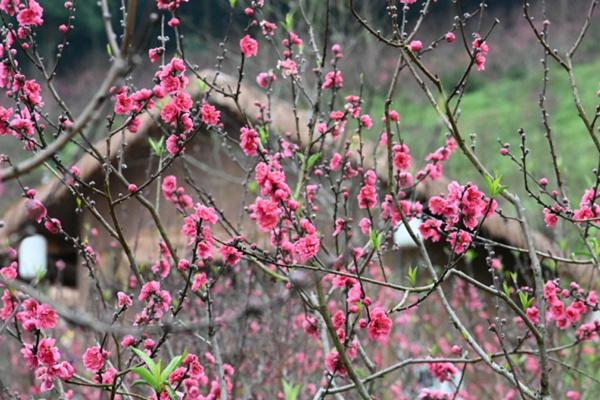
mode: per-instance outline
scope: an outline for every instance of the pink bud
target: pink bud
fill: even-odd
[[[422,42],[418,40],[412,40],[409,45],[409,49],[413,52],[418,52],[422,50],[423,46]]]

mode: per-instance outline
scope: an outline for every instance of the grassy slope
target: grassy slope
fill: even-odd
[[[539,176],[546,175],[552,184],[554,175],[549,160],[549,148],[545,138],[538,103],[542,75],[541,70],[528,72],[523,76],[483,82],[484,75],[477,76],[472,89],[468,88],[461,105],[460,128],[465,136],[476,134],[476,152],[489,169],[501,173],[513,191],[523,191],[521,175],[509,158],[499,156],[498,138],[511,143],[513,151],[518,151],[519,142],[518,129],[523,128],[527,134],[531,154],[529,167]],[[594,179],[592,169],[596,167],[595,150],[592,142],[576,112],[567,77],[563,70],[555,69],[551,70],[547,104],[556,145],[559,155],[559,162],[566,176],[571,200],[577,204],[584,187],[589,187]],[[415,94],[403,93],[401,87],[393,106],[401,113],[402,133],[417,155],[421,156],[432,149],[432,142],[437,146],[442,143],[443,135],[437,118],[422,94],[415,102]],[[597,102],[599,61],[581,66],[576,69],[576,77],[583,103],[588,114],[594,116],[594,108]],[[458,154],[451,159],[445,171],[448,176],[460,180],[471,179],[480,184],[464,155]],[[383,110],[383,100],[379,99],[373,103],[373,110]]]

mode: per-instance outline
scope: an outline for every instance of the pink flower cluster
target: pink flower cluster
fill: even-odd
[[[256,79],[257,85],[264,89],[266,88],[274,82],[277,80],[276,76],[271,69],[267,72],[261,72],[257,75]]]
[[[145,307],[142,312],[136,315],[134,324],[139,325],[143,323],[150,323],[161,318],[163,314],[169,310],[170,305],[172,298],[170,294],[167,290],[161,290],[161,284],[157,281],[149,281],[143,285],[137,299],[146,302]]]
[[[281,202],[295,210],[297,207],[296,203],[290,199],[290,190],[286,182],[286,177],[278,161],[274,160],[269,163],[261,162],[257,165],[255,175],[256,181],[260,189],[261,195],[268,198],[258,197],[253,205],[250,206],[251,216],[257,223],[260,230],[267,232],[273,229],[278,223],[283,211],[279,203]]]
[[[16,314],[16,319],[22,324],[24,331],[32,331],[44,329],[51,329],[56,327],[57,315],[53,308],[46,304],[41,304],[31,298],[23,301],[21,306],[23,310]]]
[[[417,178],[421,179],[426,176],[433,180],[439,179],[443,172],[443,163],[447,161],[452,153],[456,150],[457,146],[455,140],[449,137],[444,145],[432,153],[428,154],[425,158],[427,162],[425,168],[417,173]]]
[[[82,357],[83,364],[86,369],[93,372],[99,372],[105,365],[106,361],[110,355],[110,353],[97,345],[87,348]]]
[[[402,214],[409,220],[422,214],[423,207],[421,203],[417,201],[401,200],[399,201],[400,209],[397,208],[392,196],[388,194],[385,197],[381,205],[381,215],[384,220],[391,219],[392,224],[395,226],[399,224],[402,220]]]
[[[368,335],[371,340],[384,341],[388,338],[392,328],[392,320],[388,317],[383,308],[379,307],[375,307],[369,312],[370,320],[367,329]]]
[[[259,147],[259,140],[257,132],[253,129],[245,126],[240,129],[240,146],[245,154],[248,156],[257,156],[257,151]]]
[[[338,89],[343,88],[343,77],[341,71],[337,70],[335,71],[331,71],[326,74],[323,82],[322,87],[324,89],[331,89],[333,88]]]
[[[164,178],[161,187],[164,198],[174,204],[180,209],[186,209],[192,207],[193,203],[192,199],[189,195],[185,194],[185,188],[181,186],[177,187],[177,178],[173,175],[169,175]]]
[[[112,89],[113,96],[115,97],[114,113],[118,115],[131,115],[127,123],[127,127],[131,132],[135,133],[139,128],[141,120],[138,116],[143,110],[151,110],[154,105],[153,100],[154,94],[152,90],[148,89],[141,89],[129,95],[127,86]]]
[[[359,191],[357,198],[359,207],[365,209],[370,209],[374,207],[377,203],[377,187],[376,189],[377,176],[373,170],[370,170],[365,173],[364,178],[363,185]]]
[[[566,289],[562,289],[553,281],[548,281],[544,286],[544,297],[547,303],[547,314],[548,320],[553,321],[559,329],[565,329],[572,325],[576,324],[588,311],[588,305],[593,306],[597,306],[597,298],[595,292],[590,292],[587,297],[586,302],[581,299],[575,298],[569,303],[568,301],[572,293],[582,296],[583,292],[575,282],[571,282],[571,290]]]
[[[600,192],[595,188],[588,188],[584,193],[580,201],[579,205],[579,209],[574,210],[573,218],[583,223],[583,221],[595,219],[600,219],[600,204],[597,204],[598,200],[600,200]],[[600,222],[596,220],[594,223],[595,225],[599,226]]]
[[[33,344],[29,343],[24,343],[21,353],[28,367],[35,370],[35,376],[37,380],[41,381],[40,390],[44,392],[54,389],[54,380],[59,379],[65,381],[70,380],[74,374],[74,368],[68,361],[60,361],[61,355],[59,349],[55,346],[56,340],[48,337],[39,340],[35,349]]]
[[[239,42],[241,53],[247,58],[256,56],[258,52],[258,42],[249,35],[245,35]]]
[[[428,368],[433,377],[437,379],[441,382],[450,381],[454,375],[455,376],[458,372],[457,368],[451,363],[429,363]]]
[[[29,28],[33,26],[39,26],[43,25],[43,9],[36,0],[30,0],[25,3],[20,0],[2,0],[0,3],[0,9],[11,17],[16,15],[19,26],[18,34],[20,38],[25,37],[25,33],[28,32]]]
[[[190,1],[188,0],[156,0],[157,8],[163,10],[174,11],[181,6],[182,3]]]
[[[457,225],[461,224],[469,231],[474,231],[484,218],[493,213],[497,205],[496,200],[487,198],[472,182],[462,186],[453,180],[448,186],[448,193],[445,197],[441,196],[434,196],[429,199],[428,208],[432,215],[440,217],[443,222],[445,231],[450,232],[447,236],[447,241],[457,254],[463,254],[468,248],[472,240],[471,234]],[[435,223],[426,221],[419,226],[419,230],[423,238],[438,242],[442,229],[442,225],[438,219]]]
[[[288,38],[282,40],[282,45],[286,48],[283,53],[284,60],[279,60],[277,64],[277,68],[281,71],[282,76],[285,78],[292,76],[292,77],[298,75],[298,70],[296,62],[292,59],[293,51],[293,46],[302,46],[302,40],[293,32],[288,32]]]
[[[478,36],[474,40],[472,44],[473,51],[474,57],[474,61],[477,71],[481,71],[485,70],[485,66],[489,49],[489,45]]]
[[[184,218],[182,229],[182,233],[188,238],[188,244],[196,244],[195,254],[200,260],[204,260],[212,258],[214,241],[211,228],[218,221],[218,217],[216,212],[213,208],[197,203],[192,214]]]

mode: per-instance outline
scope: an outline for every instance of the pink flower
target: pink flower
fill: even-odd
[[[447,238],[447,242],[451,245],[451,249],[457,254],[461,254],[465,252],[469,247],[472,241],[472,237],[469,233],[464,231],[458,232],[453,232],[449,234]]]
[[[476,37],[472,44],[474,55],[474,61],[477,71],[481,71],[485,70],[486,59],[488,54],[489,48],[486,42],[480,39],[482,38]]]
[[[377,203],[377,191],[374,185],[365,184],[360,190],[358,196],[357,195],[358,200],[358,204],[360,208],[367,208],[369,209],[374,207]]]
[[[62,226],[60,220],[59,220],[55,218],[50,218],[45,221],[44,225],[48,232],[55,235],[61,232]]]
[[[1,106],[0,107],[0,136],[2,136],[8,134],[9,132],[8,125],[9,127],[9,120],[13,113],[14,112],[12,108],[5,108]]]
[[[51,338],[45,338],[41,339],[38,345],[37,356],[39,362],[43,365],[47,366],[51,366],[57,363],[60,358],[60,354],[59,350],[55,346],[55,339]]]
[[[442,222],[441,220],[433,219],[428,219],[422,223],[418,228],[421,235],[424,239],[431,239],[433,243],[440,240],[441,236],[440,234]]]
[[[159,57],[163,54],[164,50],[160,47],[156,48],[153,48],[149,49],[148,54],[148,56],[151,62],[154,63],[157,61],[158,61]]]
[[[220,116],[220,112],[215,107],[208,103],[204,102],[201,107],[200,111],[202,122],[210,126],[216,126],[219,122]]]
[[[31,105],[36,106],[42,104],[41,89],[40,85],[34,80],[27,80],[23,86],[23,91],[27,100],[28,100]]]
[[[450,363],[429,363],[428,366],[430,373],[437,379],[441,382],[450,381],[452,377],[458,373],[458,371],[454,365]]]
[[[297,65],[292,59],[288,59],[281,61],[280,59],[277,64],[277,68],[281,71],[283,77],[286,78],[292,76],[294,76],[298,74]]]
[[[24,8],[18,13],[17,18],[19,25],[27,27],[32,25],[39,26],[43,25],[43,9],[36,0],[28,0],[28,7]]]
[[[371,228],[371,223],[369,219],[367,218],[362,218],[359,222],[359,227],[362,233],[366,235],[367,234],[368,234]]]
[[[341,71],[337,70],[339,71],[329,71],[325,76],[322,86],[323,89],[329,89],[334,88],[338,89],[343,87],[343,79]]]
[[[135,344],[136,341],[134,337],[130,335],[126,335],[121,341],[121,346],[125,347],[129,347]]]
[[[249,35],[245,35],[239,42],[240,48],[243,54],[246,58],[252,57],[257,55],[258,49],[258,42],[250,36]]]
[[[39,200],[28,198],[25,203],[25,207],[30,218],[34,220],[39,223],[47,216],[47,211],[43,204]]]
[[[581,397],[579,392],[571,390],[568,390],[565,395],[568,400],[580,400]]]
[[[277,202],[267,199],[263,199],[259,197],[251,207],[252,211],[251,217],[256,220],[259,227],[263,232],[268,232],[272,229],[277,225],[279,220],[279,216],[282,214],[282,210],[278,206]]]
[[[409,43],[409,49],[413,52],[418,52],[422,50],[423,46],[422,42],[418,40],[414,40]]]
[[[527,308],[526,313],[527,317],[532,323],[537,324],[539,323],[539,311],[537,307],[536,306],[532,306]]]
[[[119,308],[131,307],[133,303],[131,297],[125,293],[121,291],[120,290],[117,294],[117,303]]]
[[[360,123],[364,128],[369,129],[371,128],[373,124],[370,116],[366,114],[360,117]]]
[[[409,169],[411,165],[411,156],[409,148],[406,144],[397,144],[392,147],[393,155],[393,161],[394,167],[401,171],[405,171]]]
[[[341,376],[346,376],[347,372],[341,360],[340,354],[336,351],[331,351],[333,352],[328,353],[325,359],[325,364],[328,371],[333,374],[337,373]]]
[[[225,263],[231,266],[235,266],[239,261],[241,259],[242,253],[235,248],[235,247],[227,245],[223,245],[220,249],[220,253]]]
[[[544,217],[544,221],[547,227],[551,228],[555,227],[558,221],[558,216],[549,209],[544,207],[543,211]]]
[[[276,24],[266,20],[264,20],[260,22],[260,27],[261,25],[263,35],[268,36],[273,36],[275,33],[276,28],[277,30],[277,26]]]
[[[334,153],[331,158],[329,165],[329,168],[333,171],[337,170],[339,168],[342,158],[342,156],[338,153]]]
[[[253,129],[246,127],[242,127],[240,131],[241,131],[240,138],[240,145],[244,153],[248,156],[257,156],[257,151],[259,144],[259,140],[257,132]]]
[[[299,262],[303,263],[315,256],[318,252],[320,248],[320,241],[318,237],[314,234],[310,234],[301,238],[294,243],[294,253]]]
[[[164,178],[161,186],[163,194],[166,199],[170,199],[172,197],[176,190],[177,186],[177,181],[175,176],[173,175],[169,175]]]
[[[277,80],[276,75],[271,71],[267,71],[269,72],[262,72],[257,75],[256,80],[257,84],[262,88],[266,88],[271,84]]]
[[[94,346],[86,349],[85,353],[83,355],[83,364],[85,368],[93,372],[99,372],[103,367],[107,358],[110,354],[99,346]]]
[[[166,144],[166,148],[170,155],[175,155],[177,154],[184,148],[180,145],[179,140],[181,138],[174,134],[171,134],[167,139]]]
[[[392,321],[386,314],[384,310],[380,307],[376,307],[370,311],[370,321],[368,325],[368,335],[371,340],[376,340],[381,341],[386,340],[390,333],[392,328]]]
[[[198,290],[206,285],[208,281],[207,277],[205,273],[198,273],[194,275],[192,285],[191,287],[192,291],[198,291]]]
[[[447,34],[446,32],[445,38],[448,43],[453,43],[455,41],[456,37],[456,35],[452,32],[448,32]]]

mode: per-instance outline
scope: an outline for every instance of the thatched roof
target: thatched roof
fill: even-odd
[[[243,121],[246,115],[251,121],[258,110],[255,105],[256,102],[266,103],[267,97],[262,91],[243,85],[239,96],[237,106],[234,100],[221,94],[216,91],[212,91],[208,100],[212,104],[216,106],[226,118]],[[140,127],[136,133],[125,131],[124,138],[126,144],[124,158],[127,159],[127,154],[133,152],[141,146],[145,146],[156,125],[155,120],[159,118],[160,110],[156,107],[142,115]],[[29,220],[24,204],[25,199],[20,199],[10,206],[4,217],[4,227],[0,229],[0,243],[7,241],[11,235],[23,227]],[[49,207],[63,203],[70,195],[68,188],[56,177],[52,177],[49,181],[36,188],[36,198]],[[273,130],[280,133],[295,130],[295,125],[289,117],[290,109],[288,103],[278,101],[272,103]],[[80,180],[88,181],[101,172],[102,164],[93,156],[87,153],[75,164],[80,170]],[[199,73],[211,82],[216,77],[215,86],[230,91],[234,91],[237,85],[237,79],[222,73],[210,70],[204,70]],[[189,86],[189,91],[194,99],[199,99],[207,88],[192,80]],[[120,139],[110,141],[110,153],[113,163],[119,154],[121,143]],[[101,139],[94,145],[100,154],[107,154],[107,145],[105,140]],[[308,118],[305,112],[300,111],[299,116],[303,122]],[[302,132],[302,137],[306,136],[306,132]]]
[[[257,110],[255,103],[259,102],[264,104],[268,101],[265,93],[243,84],[238,101],[239,107],[235,104],[234,100],[213,90],[208,100],[214,105],[227,117],[242,121],[247,117],[252,121]],[[484,236],[501,243],[520,248],[526,248],[526,242],[518,221],[508,220],[496,214],[486,219],[482,227]],[[271,99],[272,131],[281,134],[285,132],[293,132],[292,139],[296,138],[296,125],[292,105],[282,100]],[[23,204],[24,200],[19,200],[9,208],[4,218],[5,227],[0,229],[0,242],[4,242],[14,233],[19,231],[29,220]],[[136,134],[125,132],[126,154],[145,144],[155,125],[154,119],[158,118],[159,110],[155,108],[148,113],[143,115],[141,125]],[[46,183],[37,188],[37,198],[48,207],[63,203],[70,195],[68,189],[56,178],[52,178]],[[425,203],[432,196],[446,193],[449,180],[443,177],[433,181],[419,184],[416,189],[416,198]],[[102,166],[92,155],[86,154],[76,164],[80,170],[80,177],[84,182],[101,172]],[[199,73],[210,80],[216,76],[216,86],[231,91],[237,87],[237,79],[224,74],[209,70],[204,70]],[[537,250],[557,254],[558,252],[553,242],[541,233],[535,232],[534,237]],[[306,111],[298,110],[298,114],[302,146],[308,142],[307,126],[310,114]],[[193,81],[190,85],[190,92],[196,100],[205,92]],[[381,179],[387,179],[387,167],[385,162],[377,162],[377,172]],[[110,153],[114,161],[119,153],[120,140],[112,140]],[[106,140],[100,140],[96,145],[101,154],[106,154]],[[365,161],[368,167],[374,163],[368,156]],[[365,154],[373,154],[372,149],[365,149]],[[385,161],[385,156],[379,158]]]

